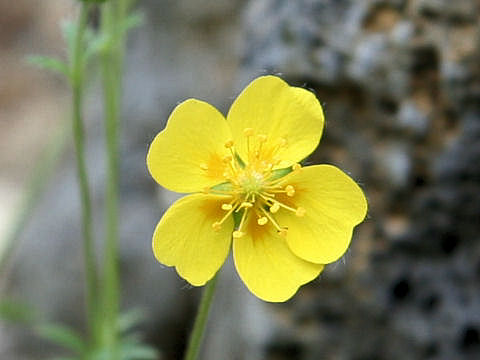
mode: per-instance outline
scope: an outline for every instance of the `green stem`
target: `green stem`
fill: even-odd
[[[186,354],[183,360],[194,360],[197,358],[204,332],[206,323],[208,318],[209,311],[214,295],[216,287],[217,279],[217,274],[206,285],[203,291],[202,297],[195,320],[194,326],[190,336]]]
[[[105,345],[112,351],[112,358],[116,358],[116,348],[117,338],[116,321],[119,309],[118,240],[118,194],[119,172],[119,118],[121,102],[123,65],[125,36],[121,30],[127,11],[124,0],[112,0],[105,4],[102,10],[102,31],[109,40],[109,45],[101,58],[102,73],[104,93],[107,166],[106,197],[106,232],[104,272],[104,336]]]
[[[82,213],[83,247],[85,265],[86,281],[86,307],[88,324],[92,340],[97,338],[97,326],[96,322],[97,316],[97,276],[94,252],[94,248],[92,226],[92,209],[85,157],[85,132],[82,113],[84,84],[85,62],[83,58],[84,48],[84,36],[87,25],[89,5],[82,3],[79,19],[77,25],[74,43],[73,54],[71,54],[71,67],[72,109],[73,131],[77,171],[81,201]]]

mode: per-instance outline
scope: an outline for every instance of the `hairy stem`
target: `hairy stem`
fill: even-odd
[[[205,328],[208,318],[209,311],[214,295],[216,287],[217,279],[218,274],[214,276],[206,285],[204,289],[199,307],[197,313],[193,329],[190,335],[189,341],[186,353],[184,360],[194,360],[197,358],[200,348]]]
[[[102,55],[101,62],[105,112],[104,122],[106,137],[107,170],[106,191],[106,231],[104,269],[104,338],[106,346],[112,350],[112,358],[116,357],[117,332],[116,324],[119,308],[118,240],[118,201],[119,167],[119,134],[120,130],[119,117],[121,105],[123,64],[124,58],[125,34],[121,27],[125,20],[127,12],[125,0],[111,0],[102,7],[102,31],[109,40],[109,45]]]
[[[81,6],[80,15],[77,23],[73,53],[71,57],[70,72],[72,92],[72,108],[73,134],[75,150],[77,173],[80,193],[82,212],[83,248],[85,265],[86,285],[86,307],[88,324],[92,338],[96,340],[97,334],[97,306],[98,302],[96,288],[97,290],[97,275],[94,252],[92,225],[92,208],[91,201],[85,156],[85,133],[82,110],[83,102],[85,63],[83,58],[84,50],[84,36],[87,25],[89,5],[84,3]]]

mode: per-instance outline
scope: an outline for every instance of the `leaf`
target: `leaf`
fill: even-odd
[[[139,324],[147,318],[143,310],[137,309],[133,309],[118,316],[117,321],[117,328],[120,334],[127,332]]]
[[[61,346],[80,354],[86,351],[86,345],[81,336],[71,328],[62,325],[54,324],[47,324],[36,327],[36,331],[39,336]]]
[[[122,360],[154,360],[158,359],[158,352],[153,348],[149,346],[140,344],[123,344],[121,351],[121,356]]]
[[[144,15],[141,11],[136,11],[126,17],[122,25],[122,30],[126,32],[131,29],[141,25],[144,23]]]
[[[45,56],[34,55],[26,57],[29,64],[34,65],[40,68],[62,74],[68,77],[69,71],[67,64],[60,60],[55,58]]]
[[[14,323],[18,323],[29,324],[34,322],[36,318],[36,314],[33,308],[26,304],[15,301],[11,299],[2,299],[0,302],[0,319]]]

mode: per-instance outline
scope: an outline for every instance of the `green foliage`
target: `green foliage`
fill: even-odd
[[[52,57],[33,55],[27,57],[27,62],[42,69],[52,71],[63,75],[68,77],[69,73],[68,66],[62,61],[58,59]]]
[[[87,351],[87,346],[83,339],[81,335],[71,328],[63,325],[55,324],[47,324],[36,327],[36,332],[39,336],[56,344],[60,346],[70,350],[76,354],[83,354]]]
[[[143,24],[144,22],[144,16],[142,12],[138,11],[134,12],[133,12],[128,16],[127,16],[121,27],[123,32],[126,32],[131,29],[139,26]]]
[[[145,314],[141,309],[133,309],[123,313],[118,316],[117,321],[117,329],[120,334],[126,334],[136,327],[147,318]]]
[[[68,357],[57,357],[51,360],[111,360],[113,349],[102,347],[92,349],[90,345],[83,339],[81,334],[69,327],[57,324],[43,324],[35,328],[37,334],[42,338],[48,340],[57,345],[71,351],[74,356]],[[143,344],[141,336],[133,331],[145,318],[144,312],[138,309],[134,309],[119,315],[117,322],[117,328],[120,335],[115,353],[119,355],[119,360],[154,360],[158,358],[158,354],[155,349],[147,345]]]
[[[0,318],[1,320],[13,323],[30,324],[34,322],[37,317],[34,309],[30,306],[26,304],[10,299],[2,299],[0,302]]]
[[[79,0],[80,2],[89,3],[103,3],[109,0]]]

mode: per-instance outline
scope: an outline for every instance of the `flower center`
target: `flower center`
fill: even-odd
[[[274,214],[283,209],[291,212],[300,217],[305,215],[305,209],[301,207],[294,208],[277,199],[279,194],[285,194],[289,197],[295,197],[295,188],[291,185],[285,183],[285,178],[275,176],[274,167],[280,163],[280,159],[276,156],[280,149],[286,145],[286,140],[282,138],[271,149],[265,149],[264,145],[267,141],[267,136],[260,134],[255,135],[253,129],[247,127],[244,131],[247,147],[247,163],[243,164],[235,152],[233,140],[228,141],[224,146],[230,150],[231,155],[226,156],[223,160],[226,165],[224,174],[225,182],[224,186],[219,186],[205,189],[205,193],[225,195],[227,201],[221,205],[222,210],[226,211],[225,215],[220,219],[212,224],[213,229],[219,230],[226,219],[236,212],[242,216],[237,228],[233,233],[233,238],[240,238],[245,235],[244,228],[249,216],[255,216],[258,225],[263,226],[270,222],[281,236],[287,236],[287,228],[280,225],[275,219]],[[292,167],[292,171],[300,171],[300,165],[296,164]]]

